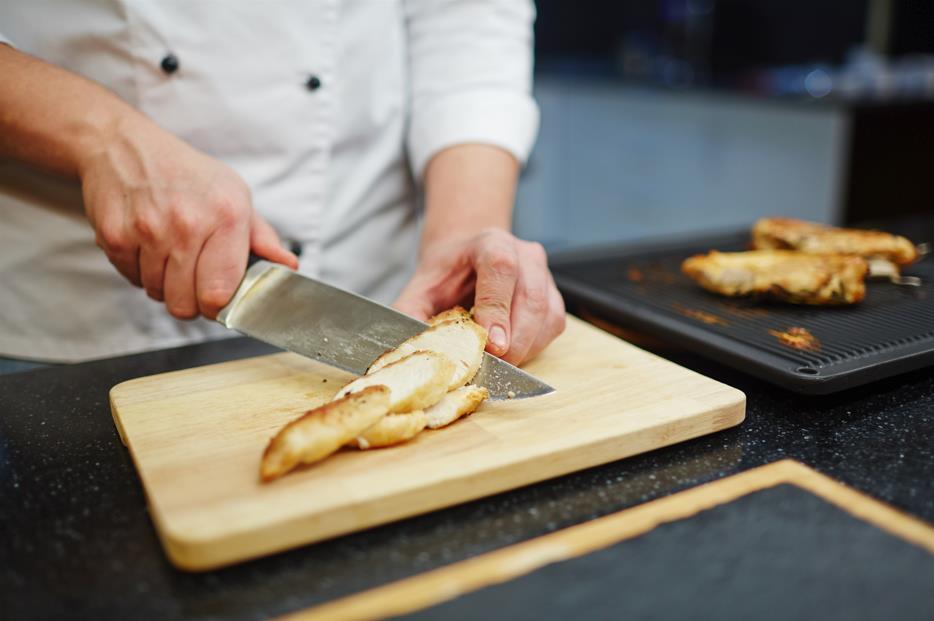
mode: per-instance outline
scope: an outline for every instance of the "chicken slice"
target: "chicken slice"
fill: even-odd
[[[427,420],[427,426],[433,430],[450,424],[460,418],[475,411],[483,401],[489,396],[488,389],[477,386],[464,386],[448,393],[440,402],[426,410]]]
[[[396,348],[385,353],[374,361],[367,371],[367,375],[373,374],[404,357],[416,351],[432,351],[444,356],[456,366],[447,389],[452,390],[468,383],[476,374],[482,362],[487,338],[487,332],[471,319],[461,318],[440,323],[409,339]]]
[[[789,218],[762,218],[756,222],[752,231],[753,247],[757,249],[791,249],[811,254],[842,254],[859,256],[869,259],[875,258],[888,260],[897,265],[909,265],[919,258],[918,248],[907,238],[880,231],[871,230],[833,227],[812,222]]]
[[[322,460],[374,425],[390,411],[390,389],[380,385],[369,387],[311,410],[283,427],[270,441],[263,455],[261,465],[261,479],[267,482],[279,477],[301,464],[309,464]]]
[[[428,319],[427,322],[431,327],[448,321],[453,321],[461,319],[472,320],[472,313],[460,306],[456,306],[435,315]]]
[[[792,303],[815,305],[851,304],[862,300],[865,295],[865,280],[868,270],[867,262],[860,257],[848,255],[815,255],[785,250],[764,250],[732,253],[712,252],[691,257],[682,262],[682,271],[706,289],[730,297],[760,295]]]
[[[383,385],[389,388],[390,392],[389,412],[406,412],[429,407],[440,401],[447,391],[455,371],[455,365],[444,355],[431,351],[415,351],[386,365],[376,371],[353,380],[336,394],[335,399],[339,399],[349,394],[357,392],[370,386]]]
[[[427,417],[424,410],[416,410],[411,412],[387,415],[382,418],[374,425],[353,440],[350,444],[360,449],[365,449],[387,447],[404,442],[412,438],[422,431],[427,426]]]

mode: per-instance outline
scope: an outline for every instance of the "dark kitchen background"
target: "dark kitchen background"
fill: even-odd
[[[541,240],[554,249],[741,228],[760,216],[781,215],[834,223],[854,223],[902,214],[934,213],[934,0],[537,0],[536,95],[542,111],[542,130],[519,191],[516,226],[520,235]]]

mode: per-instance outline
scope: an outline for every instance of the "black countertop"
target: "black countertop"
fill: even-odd
[[[748,399],[747,421],[740,427],[671,447],[474,502],[215,572],[191,575],[174,570],[165,559],[148,516],[144,495],[127,451],[119,441],[108,407],[108,389],[124,379],[270,352],[267,346],[242,338],[72,366],[44,369],[0,377],[0,594],[0,610],[4,618],[181,619],[258,619],[299,609],[492,550],[782,458],[792,457],[838,480],[923,519],[934,521],[934,373],[926,369],[828,397],[801,397],[685,353],[664,351],[668,358],[746,391]]]

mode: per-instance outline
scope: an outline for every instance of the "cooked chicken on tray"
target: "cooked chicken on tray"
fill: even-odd
[[[880,231],[833,227],[821,224],[788,218],[762,218],[753,226],[752,239],[753,248],[758,250],[779,249],[795,250],[811,254],[837,254],[854,255],[870,259],[885,259],[897,265],[909,265],[919,258],[918,248],[907,238]]]
[[[283,427],[270,442],[262,458],[261,477],[264,482],[276,479],[301,464],[311,464],[324,459],[344,446],[366,449],[390,446],[409,440],[426,428],[436,429],[448,425],[477,409],[488,396],[486,388],[468,385],[481,365],[487,338],[486,330],[474,322],[470,312],[458,307],[430,319],[429,328],[379,357],[371,365],[366,374],[352,381],[337,393],[331,402],[314,409]]]
[[[867,276],[888,278],[892,283],[917,286],[922,283],[917,277],[900,275],[900,268],[917,260],[922,252],[911,241],[904,237],[879,231],[841,228],[790,218],[761,218],[752,228],[752,251],[725,253],[715,251],[689,258],[682,263],[682,271],[706,289],[730,297],[753,296],[799,304],[820,305],[841,305],[857,303],[865,297],[865,280]]]
[[[815,255],[785,250],[761,250],[757,251],[726,253],[715,251],[687,258],[682,265],[683,272],[707,290],[730,297],[758,296],[792,303],[815,305],[832,305],[851,304],[862,300],[865,294],[865,280],[868,270],[867,262],[862,257],[842,255]]]

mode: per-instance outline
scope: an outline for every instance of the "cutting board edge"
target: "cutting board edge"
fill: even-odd
[[[508,481],[498,475],[513,476],[512,470],[521,470],[522,462],[514,462],[483,473],[482,486],[478,488],[474,474],[397,494],[393,500],[399,506],[406,505],[405,500],[422,495],[430,499],[359,523],[354,521],[347,526],[317,531],[310,536],[305,533],[309,519],[321,519],[322,515],[296,517],[286,521],[228,533],[218,537],[190,539],[185,533],[176,532],[164,521],[157,506],[151,502],[147,491],[147,501],[158,536],[169,559],[176,568],[191,572],[208,571],[290,550],[472,501],[649,452],[737,426],[745,420],[746,398],[743,392],[734,388],[737,401],[713,410],[706,410],[680,420],[684,429],[665,438],[661,443],[646,442],[644,446],[606,456],[594,447],[586,445],[566,448],[548,463],[553,466],[543,473]],[[339,521],[341,517],[352,517],[360,511],[357,505],[345,505],[329,512],[323,517]],[[439,502],[434,500],[435,494],[443,485],[449,498]],[[561,457],[572,452],[584,457],[580,461],[566,462]],[[277,543],[269,545],[270,535],[277,528]],[[465,487],[451,492],[451,483],[459,483]],[[613,439],[604,439],[593,444],[609,444]]]

